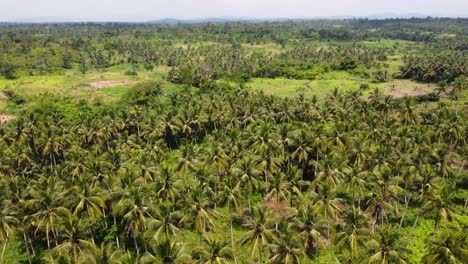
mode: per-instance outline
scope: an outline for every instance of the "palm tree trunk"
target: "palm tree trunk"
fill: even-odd
[[[117,248],[120,248],[120,244],[117,232],[116,233],[116,240]],[[115,215],[114,217],[113,215],[114,225],[117,226]]]
[[[5,243],[3,246],[2,252],[0,256],[0,263],[3,263],[3,259],[6,247],[7,244]]]
[[[50,243],[49,232],[47,229],[46,233],[46,237],[48,249],[50,250]]]
[[[235,247],[233,235],[233,220],[231,215],[230,218],[230,232],[231,236],[232,250],[235,252]],[[237,259],[236,254],[234,254],[234,260],[236,264],[237,264]]]
[[[134,227],[135,226],[131,225],[131,230],[134,242],[135,247],[137,252],[139,252],[139,249],[137,241],[135,232]]]
[[[19,264],[20,263],[17,258],[16,253],[14,249],[8,236],[7,237],[7,243],[9,246],[12,253],[12,255],[15,261],[15,263]]]
[[[58,235],[58,231],[53,229],[52,228],[52,232],[54,237],[55,245],[58,246],[58,238],[57,240]]]
[[[319,154],[317,149],[316,157],[316,161],[314,173],[314,177],[318,176],[317,175],[318,167],[318,162]]]
[[[259,261],[261,261],[259,263],[263,264],[262,252],[262,248],[260,245],[259,250],[259,259],[260,257]]]
[[[412,234],[413,233],[419,219],[420,218],[421,210],[420,211],[419,209],[418,214],[414,223],[411,230],[410,231],[407,238],[406,243],[408,243],[411,238]]]
[[[439,228],[440,221],[438,220],[436,220],[434,232],[432,239],[432,241],[434,241]]]
[[[411,193],[408,198],[407,196],[406,198],[406,193],[405,195],[405,208],[403,212],[402,216],[400,220],[399,226],[397,234],[399,234],[400,230],[402,226],[402,224],[404,220],[405,215],[407,211],[411,197]]]
[[[23,230],[23,236],[24,240],[27,253],[28,261],[29,264],[31,264],[31,259],[29,249],[28,243],[26,235],[26,234]]]

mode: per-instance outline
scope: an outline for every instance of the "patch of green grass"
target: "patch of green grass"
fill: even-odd
[[[119,86],[104,88],[99,91],[101,91],[106,94],[114,97],[121,98],[132,88],[133,88],[133,85],[121,85],[123,86]]]
[[[307,96],[312,96],[314,95],[321,99],[325,98],[329,94],[336,88],[340,89],[342,91],[347,91],[357,89],[359,89],[360,85],[364,83],[369,83],[369,91],[371,91],[375,88],[382,87],[382,84],[378,84],[370,83],[369,80],[351,79],[332,79],[333,74],[344,76],[349,76],[349,73],[337,72],[328,73],[327,79],[322,79],[310,81],[308,80],[300,80],[281,78],[272,79],[256,78],[247,83],[246,86],[254,90],[262,90],[268,94],[273,94],[281,96],[290,97],[303,93]]]

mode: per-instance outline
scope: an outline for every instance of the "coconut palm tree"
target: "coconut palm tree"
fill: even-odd
[[[452,221],[456,215],[454,206],[451,200],[453,196],[453,193],[450,188],[447,186],[439,190],[437,190],[426,198],[427,199],[422,208],[425,215],[430,216],[435,219],[435,224],[434,229],[433,240],[435,239],[441,223],[446,222]]]
[[[346,260],[352,263],[358,260],[361,256],[363,250],[367,249],[367,243],[371,236],[369,228],[366,224],[368,220],[362,215],[360,215],[358,211],[353,207],[351,212],[349,212],[343,224],[338,224],[337,231],[333,239],[335,245],[338,250],[347,258]]]
[[[14,234],[15,229],[19,225],[19,221],[17,217],[18,213],[14,205],[9,202],[8,200],[4,200],[1,205],[0,216],[0,240],[3,244],[2,253],[0,257],[0,264],[3,258],[6,246],[8,245],[12,253],[14,259],[17,264],[19,263],[16,253],[11,243],[11,238]]]
[[[267,262],[268,263],[299,264],[303,260],[305,256],[300,239],[296,236],[294,231],[289,228],[291,227],[286,227],[285,230],[280,230],[277,241],[275,241],[269,245],[271,251],[271,255]]]
[[[141,258],[139,263],[148,264],[152,263],[175,264],[179,264],[186,263],[190,258],[186,253],[185,244],[171,240],[167,240],[163,239],[163,240],[154,241],[150,243],[150,247],[149,252],[145,253]]]
[[[203,263],[210,264],[221,264],[230,263],[234,260],[235,254],[232,248],[229,247],[229,240],[223,241],[219,240],[212,237],[206,237],[201,241],[203,241],[201,246],[195,250],[203,261]]]
[[[368,242],[366,248],[366,252],[362,259],[362,263],[381,263],[385,264],[396,263],[404,264],[406,263],[404,255],[409,251],[401,242],[398,238],[395,232],[391,228],[387,228],[378,232],[376,239]]]
[[[239,177],[239,184],[245,186],[245,191],[246,189],[247,194],[248,206],[250,212],[251,208],[250,198],[253,192],[259,188],[260,182],[257,178],[260,172],[257,168],[257,164],[256,159],[252,156],[246,156],[240,160],[234,165],[232,169],[232,173],[238,177]]]
[[[255,206],[250,213],[247,213],[244,217],[244,222],[243,227],[249,230],[246,232],[241,240],[241,244],[249,244],[249,250],[248,248],[249,257],[253,258],[258,251],[258,261],[262,264],[264,260],[263,257],[266,252],[266,246],[274,240],[275,240],[274,223],[274,219],[273,210],[269,207]]]
[[[468,238],[466,234],[458,232],[455,230],[450,230],[450,231],[437,237],[429,246],[429,251],[423,258],[423,262],[429,264],[429,263],[434,264],[450,263],[455,264],[461,264],[468,259]]]

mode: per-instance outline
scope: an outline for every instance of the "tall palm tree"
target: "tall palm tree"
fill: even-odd
[[[326,231],[326,221],[322,220],[316,212],[312,205],[308,200],[302,204],[299,205],[298,213],[294,221],[291,226],[298,234],[301,239],[302,243],[302,247],[307,255],[311,256],[312,253],[317,254],[319,248],[324,248],[326,243],[325,239]]]
[[[466,233],[457,232],[456,230],[451,231],[440,236],[438,236],[436,240],[432,241],[429,247],[429,251],[423,258],[423,262],[429,264],[443,264],[441,263],[459,264],[464,263],[468,258],[468,238]]]
[[[140,259],[140,263],[147,264],[153,263],[174,264],[179,264],[186,263],[190,258],[186,253],[185,244],[171,240],[167,240],[163,239],[164,240],[154,240],[152,244],[151,242],[149,252],[145,253]]]
[[[232,173],[238,177],[239,177],[239,184],[245,185],[247,194],[249,211],[251,211],[251,207],[250,198],[253,192],[259,188],[260,182],[257,178],[260,172],[257,168],[257,164],[256,159],[252,156],[246,156],[240,160],[234,165],[232,169]]]
[[[82,264],[122,264],[126,263],[126,256],[123,250],[116,248],[115,243],[102,243],[100,247],[91,242],[87,241],[80,241],[83,245],[84,249],[80,254],[77,263]]]
[[[19,221],[17,217],[18,212],[15,210],[15,206],[6,200],[1,203],[0,218],[0,241],[4,244],[1,256],[0,257],[0,264],[4,256],[5,248],[8,244],[12,253],[14,259],[17,264],[19,263],[16,253],[11,243],[11,236],[13,235],[16,228],[19,224]]]
[[[434,232],[433,237],[433,241],[436,236],[441,223],[444,222],[452,221],[456,215],[454,206],[452,202],[453,192],[449,187],[445,187],[439,190],[438,190],[427,197],[427,201],[423,204],[422,210],[424,214],[433,217],[435,220]]]
[[[349,212],[343,224],[338,226],[336,235],[333,238],[336,248],[351,262],[359,261],[358,260],[361,255],[363,250],[367,248],[367,243],[371,235],[369,228],[366,224],[366,218],[362,215],[360,215],[356,209],[353,207],[351,212]]]
[[[274,242],[269,245],[272,252],[270,257],[266,263],[270,263],[299,264],[305,256],[300,239],[296,236],[294,231],[289,228],[291,227],[286,227],[285,230],[280,231],[278,240]]]
[[[395,232],[389,228],[387,228],[378,232],[376,240],[372,240],[367,243],[365,255],[362,260],[362,263],[383,264],[397,263],[404,264],[406,263],[404,255],[408,250],[398,238]]]
[[[70,259],[70,261],[74,263],[78,262],[79,257],[86,247],[94,243],[87,241],[84,237],[88,224],[87,222],[79,218],[69,210],[65,209],[61,218],[60,226],[61,228],[61,235],[63,239],[59,244],[50,251],[50,254],[55,257],[64,256]]]
[[[231,263],[234,259],[235,254],[232,248],[229,247],[229,240],[224,241],[211,237],[204,237],[203,241],[201,246],[195,250],[204,262],[202,263],[211,264],[224,264]]]
[[[190,195],[186,201],[185,201],[187,205],[185,214],[180,220],[178,224],[180,225],[184,225],[188,223],[193,225],[196,232],[200,235],[200,239],[208,231],[213,229],[215,225],[214,219],[219,218],[220,214],[213,208],[213,204],[208,200],[212,199],[212,190],[206,185],[198,185],[194,187],[190,190]]]
[[[249,244],[249,255],[251,259],[258,252],[259,259],[258,259],[260,263],[263,263],[263,257],[265,253],[266,249],[265,247],[272,241],[275,239],[275,234],[273,226],[274,224],[274,217],[272,209],[270,207],[254,206],[251,212],[246,214],[244,218],[245,223],[242,226],[248,230],[245,234],[241,240],[241,244]]]
[[[330,231],[331,229],[331,223],[332,219],[337,219],[337,213],[340,211],[341,199],[336,197],[330,185],[325,183],[319,185],[319,189],[318,196],[314,200],[313,208],[317,213],[326,219],[327,225],[327,238],[330,239],[331,237]]]
[[[233,215],[238,212],[240,207],[240,203],[242,199],[242,193],[235,180],[234,175],[225,179],[223,189],[221,190],[221,194],[222,204],[226,206],[228,210],[229,214],[230,229],[231,243],[231,247],[234,252],[236,250],[234,241],[233,228]],[[237,263],[236,257],[234,256],[235,263]]]

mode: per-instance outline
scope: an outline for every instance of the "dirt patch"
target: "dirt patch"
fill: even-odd
[[[457,168],[463,169],[464,171],[468,171],[468,163],[464,162],[457,161],[453,161],[452,163],[452,167],[453,166]]]
[[[0,93],[0,100],[4,100],[8,98],[7,97],[5,93],[1,92]]]
[[[0,115],[0,124],[2,124],[10,121],[16,118],[15,116],[9,115]]]
[[[119,86],[124,85],[134,84],[138,83],[135,81],[127,80],[124,80],[120,81],[101,81],[90,83],[91,86],[97,88],[106,88]]]
[[[261,203],[262,206],[265,207],[271,207],[279,216],[284,217],[288,216],[289,212],[288,214],[287,208],[289,207],[289,202],[290,201],[281,199],[282,200],[278,200],[276,196],[274,197],[272,197],[264,199]]]
[[[424,84],[411,81],[407,80],[395,80],[385,85],[384,90],[384,94],[391,96],[394,98],[412,97],[425,95],[435,91],[438,85],[432,84]]]

